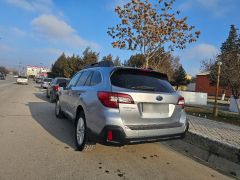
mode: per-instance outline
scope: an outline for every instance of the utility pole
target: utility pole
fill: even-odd
[[[217,82],[215,96],[215,100],[214,104],[213,113],[214,117],[217,117],[218,115],[218,106],[217,108],[218,94],[219,86],[220,74],[222,62],[219,61],[217,64],[218,68],[217,77]]]
[[[19,62],[18,73],[19,76],[21,72],[21,64],[23,63]]]
[[[40,74],[42,74],[43,63],[40,63]]]

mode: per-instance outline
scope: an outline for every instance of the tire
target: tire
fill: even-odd
[[[184,139],[186,137],[186,133],[185,131],[182,135],[181,133],[180,139]]]
[[[49,98],[51,97],[48,95],[48,89],[46,92],[46,97]]]
[[[95,147],[95,143],[92,143],[88,141],[88,135],[86,126],[86,122],[85,117],[83,112],[80,112],[77,117],[75,128],[75,140],[76,150],[79,151],[87,152],[92,151]]]
[[[50,102],[52,103],[56,101],[53,99],[53,97],[52,92],[50,95]]]
[[[58,99],[55,104],[55,114],[57,118],[62,119],[64,116],[63,112],[62,112],[59,99]]]

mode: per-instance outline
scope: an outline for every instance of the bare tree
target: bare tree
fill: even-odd
[[[157,55],[152,57],[149,61],[149,67],[150,67],[155,70],[160,72],[163,73],[167,74],[170,81],[173,81],[175,72],[181,66],[179,57],[175,57],[170,53],[158,52],[158,54]]]
[[[215,65],[216,61],[216,57],[212,57],[214,58],[207,59],[203,59],[201,62],[201,71],[204,72],[210,72],[212,67]]]
[[[108,28],[108,34],[116,41],[112,42],[112,47],[123,49],[132,50],[136,50],[140,51],[145,58],[145,67],[148,67],[149,59],[159,53],[159,49],[163,49],[165,51],[171,51],[175,48],[184,49],[187,43],[191,43],[196,41],[200,34],[200,31],[192,32],[195,26],[189,26],[186,21],[188,17],[181,18],[177,18],[181,11],[173,11],[172,6],[175,0],[158,0],[156,4],[152,4],[147,0],[132,0],[126,4],[122,7],[118,6],[114,9],[121,21],[121,22],[114,27]]]

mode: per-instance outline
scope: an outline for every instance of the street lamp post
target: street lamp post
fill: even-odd
[[[215,96],[215,100],[214,104],[213,113],[214,117],[217,117],[218,115],[218,110],[217,106],[218,96],[219,86],[220,74],[222,62],[219,61],[217,64],[218,68],[217,77],[217,82]]]

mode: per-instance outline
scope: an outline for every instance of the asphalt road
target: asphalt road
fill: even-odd
[[[0,81],[0,180],[19,179],[19,180],[38,179],[130,179],[159,179],[157,180],[166,179],[213,179],[220,180],[229,178],[212,169],[197,162],[159,143],[146,144],[126,146],[121,148],[98,145],[94,151],[85,153],[78,152],[74,150],[75,148],[73,140],[73,127],[70,121],[66,119],[58,120],[54,114],[54,104],[49,103],[45,96],[44,91],[39,88],[33,83],[26,85],[18,85],[14,83],[14,78],[9,78],[4,81]]]

